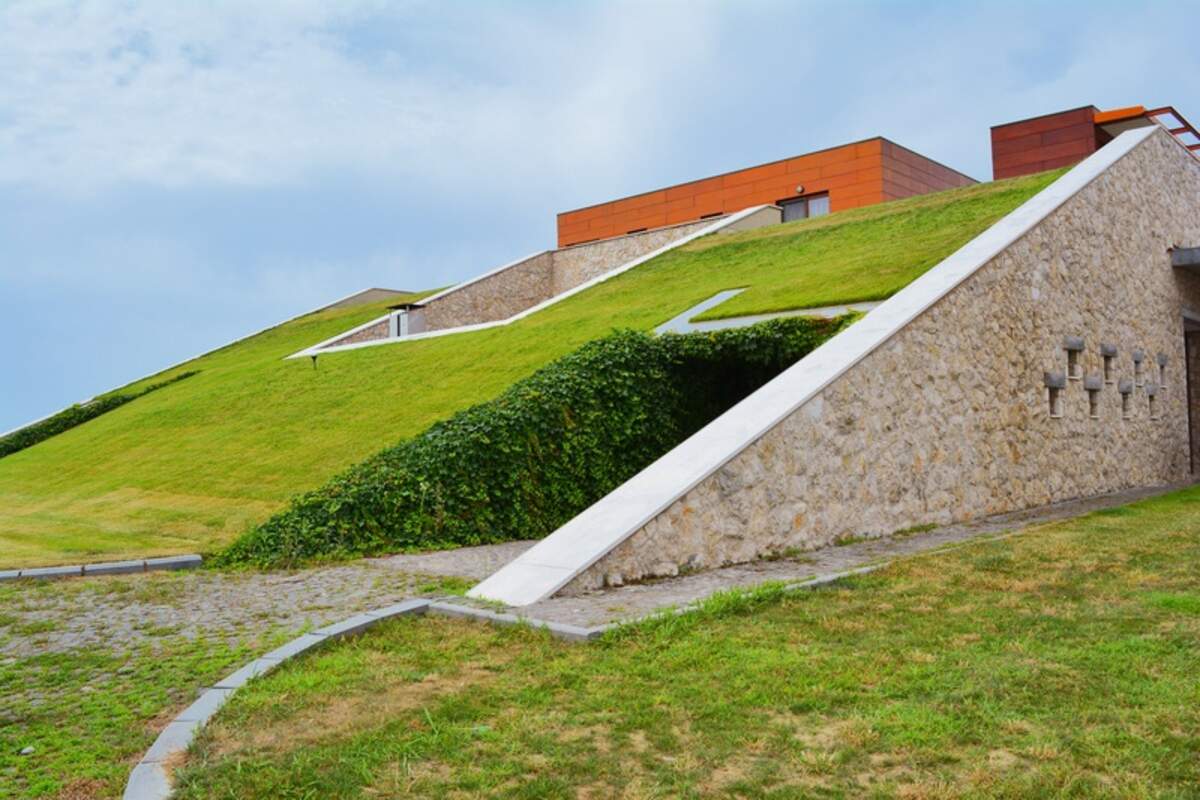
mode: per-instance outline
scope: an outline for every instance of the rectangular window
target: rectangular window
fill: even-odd
[[[1069,379],[1078,380],[1082,377],[1082,371],[1078,356],[1080,351],[1074,350],[1067,350],[1067,375]]]
[[[787,222],[830,214],[830,203],[828,193],[818,193],[779,202],[783,212],[783,222]]]
[[[1049,415],[1052,418],[1062,418],[1062,406],[1061,389],[1054,387],[1048,387]]]

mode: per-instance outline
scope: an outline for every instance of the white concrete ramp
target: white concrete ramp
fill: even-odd
[[[787,370],[471,590],[469,596],[521,607],[549,597],[647,524],[677,500],[790,415],[1008,247],[1158,129],[1152,127],[1132,130],[1124,133],[858,321]]]

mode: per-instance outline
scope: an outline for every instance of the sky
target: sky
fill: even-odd
[[[989,126],[1082,105],[1172,105],[1200,124],[1200,52],[1193,45],[1198,2],[755,2],[356,2],[73,2],[0,0],[0,432],[368,286],[414,290],[447,285],[554,244],[555,212],[880,134],[978,178],[990,179]]]

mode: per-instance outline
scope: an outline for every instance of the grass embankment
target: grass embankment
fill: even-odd
[[[307,360],[283,361],[282,357],[380,314],[385,304],[324,312],[302,318],[177,368],[200,373],[0,461],[0,568],[214,549],[281,508],[292,495],[318,486],[348,466],[467,407],[489,399],[543,365],[618,327],[648,330],[725,288],[751,286],[730,314],[765,310],[785,301],[798,308],[879,295],[916,276],[917,263],[930,266],[1047,184],[1052,176],[1038,176],[948,192],[700,243],[686,253],[663,257],[508,327],[322,356],[315,371]],[[827,247],[798,259],[785,257],[790,251],[805,252],[809,235],[829,237],[844,224],[862,258],[850,261],[843,250]],[[776,254],[767,260],[754,255],[761,246]],[[761,293],[761,305],[744,305]]]
[[[1023,535],[904,561],[872,575],[789,596],[770,590],[711,601],[706,611],[634,627],[591,646],[566,645],[534,632],[432,618],[399,620],[372,633],[303,658],[238,693],[206,731],[180,774],[181,798],[420,797],[1052,797],[1191,797],[1200,783],[1200,691],[1196,669],[1200,629],[1200,488],[1040,528]]]

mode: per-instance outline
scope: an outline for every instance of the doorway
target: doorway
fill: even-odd
[[[1189,443],[1190,472],[1195,475],[1200,464],[1200,433],[1197,429],[1197,424],[1200,424],[1200,386],[1196,385],[1200,377],[1200,322],[1185,316],[1184,323],[1185,362],[1184,367],[1186,387],[1187,416]]]

